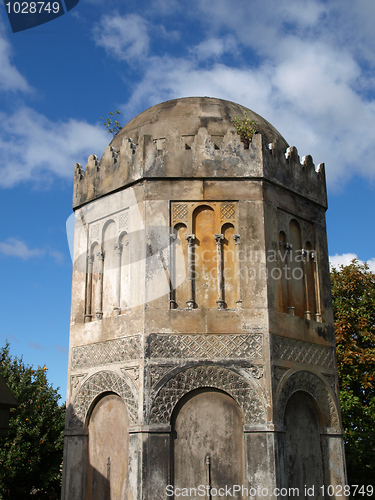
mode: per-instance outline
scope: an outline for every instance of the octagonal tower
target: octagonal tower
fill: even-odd
[[[100,159],[91,154],[85,170],[75,165],[74,194],[75,230],[69,368],[62,499],[66,500],[101,499],[122,500],[179,497],[209,497],[230,490],[234,498],[286,498],[278,490],[298,487],[300,498],[324,498],[324,487],[345,484],[345,480],[325,220],[327,205],[324,164],[315,167],[310,155],[302,158],[266,120],[242,106],[220,99],[196,97],[172,100],[150,108],[131,120],[115,137]],[[255,121],[256,132],[248,146],[242,142],[231,120],[245,114]]]

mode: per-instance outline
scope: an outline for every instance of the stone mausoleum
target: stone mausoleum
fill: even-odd
[[[75,239],[62,500],[137,500],[175,498],[328,498],[327,487],[334,493],[346,482],[331,302],[325,218],[327,203],[324,164],[315,167],[311,156],[300,157],[273,126],[257,114],[237,104],[215,98],[197,97],[172,100],[155,106],[135,117],[117,134],[100,159],[91,154],[85,169],[76,164],[74,183]],[[256,132],[248,145],[241,141],[232,119],[245,115],[255,122]]]

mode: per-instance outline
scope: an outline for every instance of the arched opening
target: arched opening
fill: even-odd
[[[223,280],[224,300],[227,308],[232,309],[236,308],[236,303],[240,296],[239,283],[239,273],[237,268],[236,270],[236,252],[234,235],[235,231],[233,224],[227,223],[222,226],[222,233],[224,237],[223,242],[223,262],[222,264]]]
[[[177,307],[182,309],[186,307],[186,303],[189,299],[188,261],[188,247],[186,238],[187,232],[187,228],[185,224],[179,223],[174,228],[177,240],[177,244],[173,245],[172,249],[171,276],[172,287],[171,296],[171,308]],[[185,266],[182,269],[181,265]],[[177,288],[175,286],[179,284]]]
[[[291,248],[290,257],[290,276],[287,276],[287,280],[289,279],[291,283],[291,294],[289,307],[294,307],[294,314],[300,317],[304,317],[305,307],[304,273],[303,262],[304,256],[303,256],[301,232],[300,225],[296,220],[292,219],[290,222],[289,227]]]
[[[306,311],[309,311],[310,319],[315,319],[316,312],[316,299],[315,276],[315,253],[313,250],[312,245],[308,240],[306,243],[306,299]]]
[[[215,308],[218,299],[217,284],[217,254],[215,238],[216,226],[215,213],[213,209],[206,205],[201,205],[193,212],[193,232],[195,236],[195,302],[199,308]]]
[[[286,429],[284,448],[284,463],[285,469],[284,474],[285,486],[289,488],[298,488],[300,493],[299,498],[304,498],[305,486],[312,493],[312,487],[314,487],[314,494],[307,497],[314,499],[321,498],[321,492],[320,488],[324,485],[323,466],[323,461],[320,438],[320,420],[316,401],[307,393],[303,391],[299,391],[292,394],[287,403],[284,416],[284,421]]]
[[[197,488],[201,485],[209,485],[213,488],[224,488],[231,485],[245,485],[244,460],[243,419],[241,410],[233,398],[224,392],[211,388],[193,390],[182,399],[176,407],[172,416],[173,447],[172,454],[174,488]],[[232,498],[241,499],[242,495],[238,494]],[[192,495],[187,497],[195,498],[199,494]]]
[[[126,232],[122,232],[119,237],[120,264],[120,268],[118,272],[120,278],[119,285],[119,298],[120,310],[123,311],[129,307],[131,291],[130,290],[130,284],[129,271],[130,267],[129,256],[129,246],[128,235]]]
[[[89,437],[88,442],[88,456],[86,500],[128,500],[128,464],[129,442],[128,431],[129,423],[128,414],[125,404],[118,395],[111,393],[106,393],[94,405],[88,420]]]
[[[103,316],[111,316],[114,309],[118,307],[116,293],[116,286],[118,271],[118,263],[116,257],[115,249],[117,232],[115,222],[111,220],[106,223],[103,229],[103,255],[104,259],[103,264]]]
[[[279,293],[277,298],[277,302],[278,310],[287,313],[289,304],[288,293],[288,289],[286,277],[287,277],[288,261],[288,257],[287,240],[286,235],[284,231],[279,231],[279,249],[278,256],[280,273],[279,286]]]

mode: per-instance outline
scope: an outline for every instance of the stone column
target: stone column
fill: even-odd
[[[188,279],[190,282],[190,294],[189,298],[186,302],[188,309],[193,309],[195,306],[195,272],[194,265],[195,267],[194,248],[195,234],[189,234],[185,236],[188,243]]]
[[[295,309],[294,305],[291,304],[292,292],[292,277],[290,273],[289,279],[287,275],[288,267],[289,264],[289,270],[291,270],[290,261],[290,257],[292,250],[293,249],[291,244],[290,243],[286,243],[286,251],[287,253],[285,270],[286,272],[287,294],[288,298],[288,305],[287,309],[289,314],[294,315],[295,313]]]
[[[236,250],[236,267],[235,271],[237,276],[238,276],[238,300],[236,300],[236,304],[238,310],[242,308],[242,291],[241,274],[241,270],[240,249],[240,236],[239,234],[235,234],[234,233],[233,238],[235,242]]]
[[[98,280],[97,284],[96,311],[96,319],[102,319],[103,315],[102,307],[103,301],[103,276],[104,260],[104,256],[101,250],[97,254],[99,261],[99,265]]]
[[[116,255],[117,274],[116,279],[116,306],[114,309],[118,316],[121,312],[121,259],[123,247],[119,242],[118,244],[116,244],[114,248]]]
[[[178,306],[176,300],[176,291],[175,293],[176,285],[176,254],[175,256],[177,233],[171,233],[170,236],[170,293],[170,309],[176,309]]]
[[[216,302],[218,309],[224,309],[225,304],[224,297],[224,287],[222,267],[223,267],[222,245],[222,241],[224,238],[224,234],[215,234],[214,237],[216,242],[217,254],[217,277],[218,295],[218,299]]]
[[[244,428],[246,463],[247,463],[246,478],[247,482],[244,486],[249,490],[244,492],[244,498],[250,498],[253,500],[260,500],[266,498],[269,500],[279,500],[274,494],[277,484],[277,476],[275,455],[277,450],[276,433],[272,424],[268,425],[258,425],[245,424]]]
[[[90,253],[87,258],[87,264],[86,287],[86,307],[84,319],[84,322],[91,322],[92,318],[92,282],[93,268],[93,264],[94,256]]]
[[[88,430],[84,428],[78,429],[66,429],[64,432],[64,449],[63,462],[64,466],[63,471],[62,485],[61,500],[81,500],[86,498],[86,485],[87,471],[88,449]]]
[[[311,314],[309,300],[308,278],[307,273],[307,258],[309,257],[309,253],[307,250],[303,249],[302,248],[303,264],[304,282],[305,292],[306,302],[305,300],[305,305],[304,318],[310,320],[311,318]]]
[[[320,286],[319,273],[317,261],[316,254],[315,252],[310,251],[310,257],[312,261],[314,264],[314,276],[315,282],[316,304],[316,308],[315,321],[320,322],[322,321],[321,309],[320,290]]]
[[[171,426],[163,424],[152,424],[148,425],[131,426],[129,430],[129,490],[132,492],[134,500],[151,499],[162,499],[166,498],[167,485],[171,485]]]

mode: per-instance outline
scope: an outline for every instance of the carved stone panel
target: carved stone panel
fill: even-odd
[[[283,424],[286,405],[291,395],[299,391],[304,391],[310,394],[317,402],[323,417],[325,427],[331,427],[340,430],[339,419],[336,405],[327,387],[324,383],[318,376],[311,372],[305,371],[299,371],[292,374],[286,381],[281,390],[277,404],[277,416],[279,424]]]
[[[204,387],[209,387],[221,390],[233,397],[240,407],[243,413],[245,423],[264,423],[266,418],[265,405],[259,393],[259,389],[250,383],[234,371],[221,367],[209,365],[202,365],[187,369],[178,373],[167,381],[165,385],[161,387],[152,404],[149,417],[150,423],[169,423],[174,408],[177,403],[184,395],[193,390]]]
[[[274,360],[283,360],[316,366],[334,368],[334,348],[288,338],[273,336],[273,356]]]
[[[149,357],[166,359],[175,358],[213,359],[226,358],[245,358],[250,359],[261,358],[263,355],[263,334],[239,334],[217,335],[174,335],[152,334],[149,338]]]
[[[135,395],[125,379],[113,372],[107,371],[102,371],[96,373],[85,382],[80,389],[73,403],[73,407],[68,422],[68,427],[71,428],[83,427],[89,409],[95,399],[101,394],[107,392],[111,392],[120,396],[126,405],[129,416],[129,420],[133,424],[137,422],[138,403]]]
[[[148,371],[150,383],[150,387],[153,388],[168,372],[172,371],[175,366],[176,365],[152,365],[148,367]]]
[[[73,370],[97,366],[103,366],[115,363],[119,363],[133,359],[139,359],[141,356],[141,351],[140,336],[136,335],[105,342],[76,347],[71,350],[72,354],[71,366]]]

